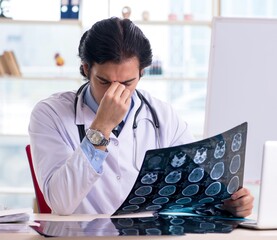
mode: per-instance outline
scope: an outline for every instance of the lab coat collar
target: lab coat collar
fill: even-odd
[[[76,109],[75,124],[78,125],[84,125],[85,123],[85,117],[88,111],[93,113],[93,111],[91,110],[85,105],[83,100],[85,92],[86,92],[87,87],[85,87],[80,93],[78,96],[75,96],[75,99],[78,98],[77,103]],[[77,91],[76,92],[77,94]]]

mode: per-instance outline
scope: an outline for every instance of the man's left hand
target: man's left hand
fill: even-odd
[[[233,214],[234,216],[239,217],[244,217],[248,216],[252,213],[253,207],[254,198],[251,194],[249,190],[245,188],[241,188],[231,196],[231,198],[224,201],[223,208]]]

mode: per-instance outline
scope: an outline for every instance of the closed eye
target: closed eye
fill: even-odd
[[[108,80],[102,77],[98,76],[96,76],[101,84],[105,85],[110,84],[111,84],[111,81]],[[129,79],[118,83],[125,85],[126,86],[130,86],[135,79],[136,81],[136,78],[131,78],[133,79]]]
[[[110,84],[111,84],[111,82],[99,76],[96,76],[100,83],[101,84],[105,85]]]

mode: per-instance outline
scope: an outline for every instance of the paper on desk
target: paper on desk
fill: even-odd
[[[24,223],[1,223],[0,226],[0,232],[29,232],[31,228],[30,228],[28,223],[26,222],[22,222]]]
[[[18,209],[8,209],[0,210],[0,232],[26,232],[30,231],[29,222],[30,216],[33,212],[33,210],[29,208],[20,208]]]
[[[10,223],[21,222],[25,222],[29,221],[30,217],[30,214],[34,213],[32,212],[34,211],[30,208],[20,208],[18,209],[9,209],[1,210],[0,213],[0,223]]]

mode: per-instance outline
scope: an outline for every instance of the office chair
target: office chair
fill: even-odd
[[[44,197],[39,187],[34,170],[32,160],[30,145],[27,145],[25,149],[26,149],[26,152],[30,168],[35,192],[37,204],[39,214],[40,213],[51,213],[51,209],[50,208],[45,201]]]

